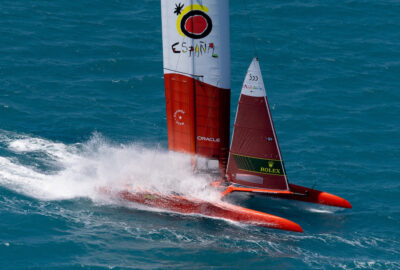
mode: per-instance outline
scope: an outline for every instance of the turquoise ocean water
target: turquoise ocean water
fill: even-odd
[[[160,4],[158,0],[127,1],[123,0],[66,1],[24,0],[19,1],[1,0],[0,5],[0,269],[341,269],[400,269],[400,1],[355,0],[333,1],[248,1],[230,0],[232,59],[232,121],[245,72],[257,49],[289,179],[293,183],[315,187],[347,198],[354,205],[351,211],[265,198],[234,198],[236,203],[290,219],[303,227],[304,234],[289,233],[194,216],[185,216],[142,208],[100,193],[99,186],[117,187],[125,184],[155,187],[159,192],[175,190],[201,196],[211,196],[204,190],[208,175],[192,175],[184,156],[168,153],[162,69]]]

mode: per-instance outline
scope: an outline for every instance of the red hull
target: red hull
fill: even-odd
[[[130,201],[148,206],[167,210],[184,214],[198,214],[215,218],[221,218],[233,221],[260,226],[270,228],[298,232],[302,232],[302,228],[297,224],[289,220],[265,213],[241,207],[223,202],[215,203],[193,198],[171,195],[164,195],[156,193],[146,192],[138,192],[134,193],[127,191],[123,191],[118,194],[123,198]]]
[[[346,200],[338,196],[325,192],[313,189],[291,184],[289,184],[290,190],[276,190],[246,187],[228,186],[222,194],[224,196],[234,192],[248,192],[253,193],[264,194],[269,196],[276,197],[284,199],[289,199],[331,206],[345,208],[352,208],[351,204]]]
[[[297,185],[289,184],[290,190],[294,193],[288,196],[288,199],[300,200],[301,201],[320,204],[337,207],[348,208],[352,208],[352,205],[346,200],[338,196],[325,192]],[[298,195],[299,194],[307,194],[306,196]]]

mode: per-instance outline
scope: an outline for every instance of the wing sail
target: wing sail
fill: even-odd
[[[229,151],[230,87],[229,5],[229,0],[161,0],[162,10],[164,71],[167,117],[169,149],[175,151],[183,152],[208,158],[219,160],[221,172],[225,172]]]

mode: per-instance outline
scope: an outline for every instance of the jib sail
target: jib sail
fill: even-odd
[[[230,181],[247,186],[283,190],[289,189],[284,166],[267,99],[264,85],[258,59],[254,58],[247,72],[243,86],[238,106],[231,146],[227,171],[227,175]]]

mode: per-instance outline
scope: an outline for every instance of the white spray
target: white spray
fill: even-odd
[[[42,200],[59,200],[83,197],[89,198],[95,201],[104,200],[104,195],[99,192],[100,187],[116,191],[122,190],[128,186],[134,190],[139,189],[153,191],[167,194],[178,193],[211,201],[219,200],[219,194],[208,186],[212,176],[201,176],[193,173],[191,166],[191,160],[188,156],[163,150],[146,148],[137,144],[121,145],[113,145],[96,133],[87,143],[69,145],[38,138],[34,138],[26,136],[8,137],[0,138],[2,144],[6,144],[9,151],[13,153],[14,157],[0,157],[0,185],[32,197]],[[47,172],[19,162],[19,157],[34,153],[43,158],[38,158],[37,162],[51,164],[54,169]]]

